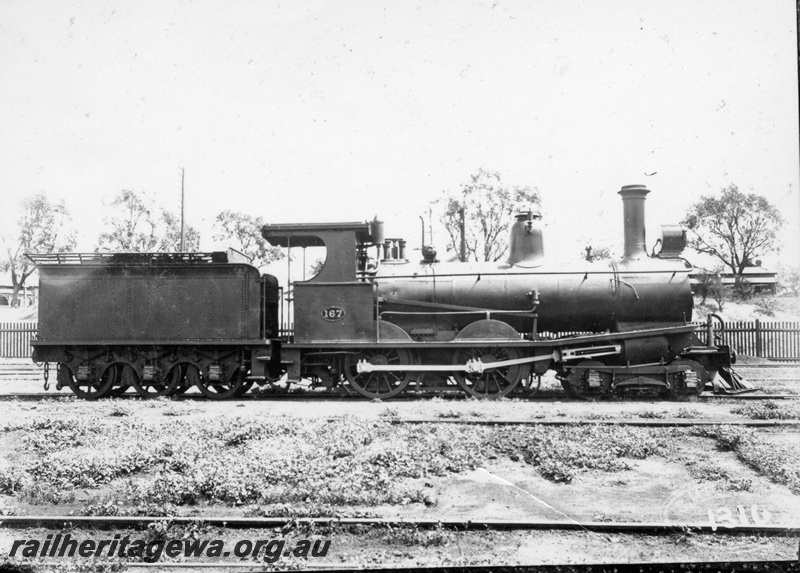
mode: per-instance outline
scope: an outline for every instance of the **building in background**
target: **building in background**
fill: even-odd
[[[20,307],[31,306],[37,303],[38,299],[38,277],[32,276],[27,278],[26,284],[18,294],[19,299],[18,303]],[[13,284],[10,273],[5,273],[0,276],[0,307],[11,307],[13,298]]]
[[[770,271],[761,266],[761,261],[756,261],[756,265],[744,268],[743,275],[744,280],[752,286],[754,292],[768,292],[773,294],[777,294],[777,272]],[[711,275],[715,275],[717,271],[695,267],[695,270],[689,275],[690,283],[693,287],[700,282],[699,275],[705,273]],[[720,274],[723,285],[730,286],[734,286],[735,282],[735,275],[731,272],[724,272]]]

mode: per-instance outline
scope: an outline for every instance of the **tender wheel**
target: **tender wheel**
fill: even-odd
[[[186,392],[193,385],[187,380],[186,373],[191,364],[188,363],[179,363],[171,367],[166,377],[167,387],[166,395],[171,396],[180,395]]]
[[[527,378],[530,369],[529,365],[515,365],[489,369],[480,374],[471,374],[459,371],[453,374],[458,385],[471,396],[479,398],[497,398],[505,396],[515,388],[522,378]],[[490,347],[459,349],[454,356],[453,364],[464,365],[470,360],[479,359],[485,364],[501,361],[518,359],[523,356],[516,348]]]
[[[240,368],[236,368],[227,379],[211,380],[206,376],[194,365],[189,365],[186,372],[186,376],[187,382],[191,382],[208,398],[216,400],[222,400],[237,396],[243,385],[247,373]]]
[[[69,386],[75,395],[81,398],[89,400],[93,400],[106,396],[116,382],[116,370],[111,367],[107,367],[98,379],[76,380],[73,376],[71,370],[65,365],[59,363],[57,376],[60,384]]]
[[[122,372],[124,367],[124,363],[115,363],[108,366],[107,370],[111,370],[115,371],[111,375],[115,376],[115,382],[113,386],[106,395],[106,397],[118,397],[125,393],[130,386],[128,384],[122,383]]]
[[[348,354],[345,359],[344,370],[347,380],[354,389],[365,397],[383,399],[392,397],[403,391],[412,379],[414,373],[405,371],[394,372],[390,371],[382,371],[358,374],[357,365],[360,360],[365,360],[374,365],[407,365],[412,364],[412,355],[404,349],[365,349],[353,354]]]
[[[191,365],[190,363],[181,363],[174,366],[173,367],[168,375],[168,379],[172,380],[174,379],[170,377],[176,375],[171,371],[174,369],[180,369],[180,376],[179,383],[175,385],[168,393],[169,396],[173,396],[182,395],[194,386],[193,382],[189,381],[187,377],[187,372]]]
[[[562,384],[571,395],[579,399],[590,400],[598,398],[605,394],[609,389],[610,382],[609,375],[598,372],[596,368],[604,366],[602,362],[594,360],[585,360],[577,365]]]
[[[180,365],[174,365],[168,372],[166,377],[146,381],[142,379],[137,375],[131,379],[131,384],[135,389],[139,395],[145,398],[152,398],[170,395],[180,386],[182,379],[182,374]],[[132,370],[131,366],[127,366]]]
[[[699,395],[703,390],[705,385],[709,379],[709,374],[701,364],[695,361],[686,359],[678,359],[669,364],[670,370],[680,369],[676,372],[669,373],[669,380],[670,386],[665,392],[666,397],[675,400],[684,400],[690,397]]]

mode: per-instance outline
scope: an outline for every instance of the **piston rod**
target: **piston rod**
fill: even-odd
[[[412,364],[402,365],[372,364],[365,359],[359,360],[356,366],[358,374],[366,373],[391,371],[396,372],[466,372],[472,374],[478,374],[494,369],[549,360],[562,361],[579,358],[583,359],[620,353],[621,345],[610,345],[601,347],[589,347],[581,349],[572,349],[562,352],[556,349],[550,354],[531,357],[498,361],[485,363],[478,358],[468,360],[465,364],[435,365],[426,365]]]

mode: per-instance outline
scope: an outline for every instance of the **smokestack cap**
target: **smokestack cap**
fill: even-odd
[[[622,195],[623,199],[625,199],[629,197],[634,198],[643,198],[651,191],[644,185],[627,185],[622,187],[618,194]]]

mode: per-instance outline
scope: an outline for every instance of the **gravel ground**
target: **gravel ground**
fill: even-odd
[[[304,488],[313,477],[311,495],[297,498],[293,489],[283,490],[292,501],[281,505],[255,494],[241,502],[222,502],[211,493],[188,503],[166,506],[167,513],[193,516],[330,514],[332,507],[343,516],[369,515],[389,518],[488,519],[574,519],[578,521],[668,521],[675,524],[676,534],[665,537],[558,532],[456,533],[447,531],[389,531],[374,529],[321,532],[333,541],[326,561],[332,564],[381,565],[496,563],[514,564],[768,558],[787,559],[797,555],[797,540],[682,534],[681,526],[736,515],[739,507],[751,521],[768,519],[769,524],[797,525],[800,520],[800,497],[789,482],[780,483],[769,473],[777,460],[796,454],[798,432],[754,433],[760,449],[777,453],[766,464],[726,447],[737,432],[725,430],[724,440],[679,429],[482,427],[440,424],[409,426],[396,423],[408,417],[452,420],[691,419],[750,419],[752,413],[735,413],[741,402],[605,402],[433,400],[380,403],[341,401],[244,401],[240,402],[108,400],[92,403],[65,397],[35,401],[3,401],[0,438],[0,483],[16,469],[37,467],[26,494],[8,487],[0,499],[0,512],[48,515],[136,511],[149,506],[146,497],[108,509],[110,503],[131,498],[131,490],[157,492],[141,487],[165,476],[165,464],[204,462],[208,471],[278,486],[287,478],[272,478],[258,472],[274,471],[273,466],[249,468],[251,462],[278,456],[279,466],[296,467]],[[95,454],[104,460],[155,448],[166,461],[93,482],[70,473],[61,487],[45,471],[62,472],[70,463],[81,469],[82,457],[93,459],[87,472],[97,472]],[[357,483],[361,471],[377,464],[387,464],[388,486],[404,493],[381,498],[357,497],[350,501],[330,496]],[[13,538],[45,538],[47,531],[19,532],[0,528],[0,556],[7,554]],[[231,540],[280,536],[280,532],[212,532]],[[431,439],[438,453],[425,461],[410,445]],[[350,435],[376,438],[364,447],[360,438],[336,450],[337,437]],[[332,488],[325,499],[314,497],[330,471]],[[594,459],[596,448],[611,448],[610,457]],[[211,431],[207,444],[192,438]],[[319,466],[318,451],[332,459]],[[419,475],[407,470],[422,463]],[[102,443],[102,452],[90,449]]]

